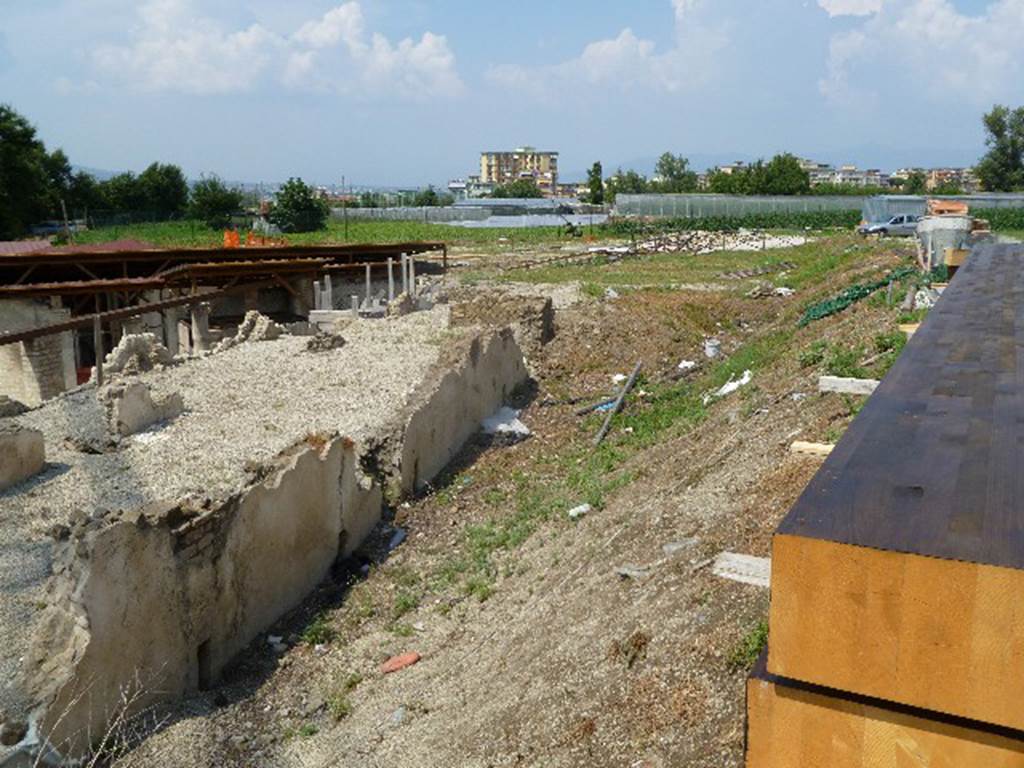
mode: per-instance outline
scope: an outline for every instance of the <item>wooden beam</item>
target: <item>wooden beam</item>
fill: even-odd
[[[229,288],[194,294],[175,299],[110,310],[99,314],[101,322],[107,322],[126,319],[179,306],[186,306],[216,299],[226,295],[247,289],[273,284],[272,280],[263,280]],[[27,341],[55,334],[92,326],[95,315],[86,315],[66,321],[23,331],[0,333],[0,346]],[[108,295],[108,306],[111,301]],[[99,294],[95,298],[99,302]]]
[[[19,285],[24,283],[36,268],[36,265],[31,265],[23,272],[15,282],[14,285]]]
[[[790,453],[796,455],[810,456],[820,458],[825,458],[831,454],[834,449],[835,445],[800,441],[795,441],[790,447]]]
[[[1020,733],[898,705],[875,699],[850,695],[768,674],[762,656],[747,681],[747,768],[898,768],[913,766],[924,768],[1021,768],[1024,764],[1024,739]]]
[[[819,380],[819,392],[825,393],[829,392],[836,393],[858,395],[870,395],[878,388],[880,381],[872,379],[862,379],[822,376]]]
[[[912,337],[920,328],[920,322],[915,324],[903,324],[899,325],[899,331],[905,334],[909,337]]]
[[[958,249],[950,248],[945,250],[944,254],[945,258],[945,265],[948,267],[960,267],[965,264],[970,254],[970,250],[966,249]]]
[[[773,589],[770,613],[772,648],[768,667],[773,674],[818,683],[829,687],[1024,730],[1024,712],[1019,704],[1024,682],[1024,657],[1014,649],[1024,648],[1024,623],[1017,618],[1020,594],[1024,594],[1024,571],[839,543],[778,533],[773,540]],[[889,511],[905,525],[912,527],[915,521]]]

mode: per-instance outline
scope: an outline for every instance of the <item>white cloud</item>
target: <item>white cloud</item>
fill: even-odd
[[[254,23],[241,30],[227,30],[217,21],[194,12],[194,0],[148,0],[138,11],[139,22],[128,45],[102,45],[92,56],[99,71],[143,90],[212,94],[250,90],[268,81],[277,81],[290,88],[316,89],[369,96],[380,95],[418,99],[457,95],[463,88],[454,57],[445,37],[426,32],[418,41],[408,38],[393,43],[379,33],[368,33],[359,1],[351,0],[327,11],[322,17],[304,22],[294,33],[284,34]]]
[[[822,93],[835,102],[853,104],[866,100],[902,99],[909,92],[949,103],[959,101],[974,105],[990,103],[996,99],[1021,99],[1021,78],[1024,73],[1024,50],[1018,43],[1024,35],[1024,0],[993,0],[982,14],[973,16],[959,12],[949,0],[886,0],[879,12],[856,27],[832,37],[826,77],[819,83]]]
[[[818,5],[827,12],[830,17],[849,16],[867,16],[880,12],[883,0],[818,0]]]
[[[704,23],[699,12],[706,0],[670,0],[675,16],[675,33],[672,47],[660,52],[654,42],[637,36],[630,28],[625,28],[616,37],[588,43],[577,57],[553,65],[536,67],[509,65],[491,68],[486,75],[490,80],[505,87],[528,91],[540,96],[553,96],[580,86],[611,86],[622,90],[647,89],[669,93],[698,88],[705,84],[714,70],[714,56],[727,45],[728,40],[723,28]]]
[[[225,32],[213,21],[193,15],[185,0],[152,0],[139,9],[141,24],[137,27],[133,44],[125,47],[102,45],[94,51],[94,60],[100,71],[132,81],[147,90],[176,90],[199,93],[211,93],[250,89],[268,63],[273,49],[281,43],[272,33],[256,23],[239,31]]]

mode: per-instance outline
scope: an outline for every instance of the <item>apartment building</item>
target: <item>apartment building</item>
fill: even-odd
[[[511,151],[485,151],[480,154],[480,181],[484,184],[503,185],[522,179],[533,179],[544,194],[553,195],[558,185],[558,152],[540,151],[532,147],[521,147]]]
[[[955,186],[967,193],[977,192],[979,184],[973,169],[969,168],[937,168],[928,170],[926,174],[928,192],[940,187]]]
[[[833,180],[836,170],[832,165],[802,158],[799,161],[801,168],[808,173],[811,186],[833,183]]]

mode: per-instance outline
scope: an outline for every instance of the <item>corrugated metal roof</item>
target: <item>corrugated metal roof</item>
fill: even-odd
[[[151,244],[143,241],[131,239],[124,239],[95,244],[72,245],[50,248],[48,252],[59,254],[108,252],[150,250],[156,248]]]

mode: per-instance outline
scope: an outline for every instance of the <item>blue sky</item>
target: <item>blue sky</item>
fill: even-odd
[[[787,150],[824,160],[890,168],[905,164],[967,164],[983,151],[980,116],[993,102],[1024,104],[1024,0],[635,0],[629,3],[523,0],[514,4],[461,0],[33,0],[0,0],[0,98],[31,118],[49,145],[63,146],[76,164],[107,169],[140,169],[154,159],[179,163],[192,176],[214,172],[232,180],[271,181],[297,175],[320,182],[402,185],[437,183],[473,171],[479,150],[531,144],[561,151],[563,174],[582,171],[597,158],[607,166],[644,166],[665,149],[692,157],[698,166]]]

